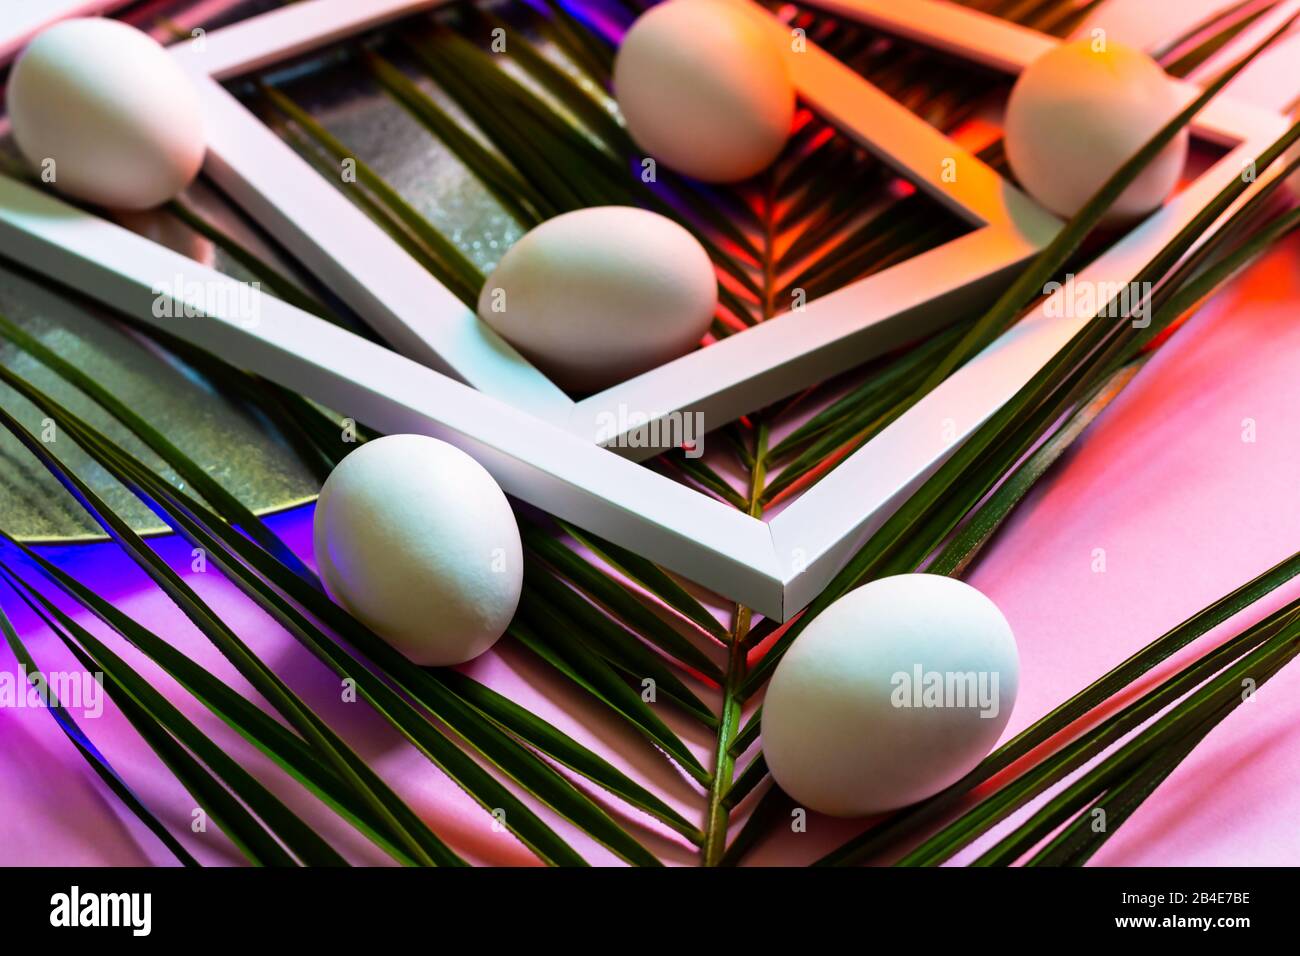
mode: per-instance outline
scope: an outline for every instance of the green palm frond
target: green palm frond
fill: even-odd
[[[1300,212],[1277,212],[1274,181],[1201,242],[1247,187],[1234,181],[1137,278],[1157,285],[1148,328],[1096,319],[981,428],[884,524],[808,609],[782,628],[735,604],[726,625],[677,578],[631,551],[569,524],[520,516],[527,563],[523,598],[508,637],[695,786],[703,809],[699,826],[575,738],[458,670],[417,667],[330,600],[307,565],[204,466],[56,350],[0,317],[0,338],[23,350],[138,436],[185,484],[175,486],[15,371],[0,367],[0,381],[43,412],[114,479],[143,500],[341,680],[355,681],[358,697],[546,864],[587,863],[534,808],[541,805],[629,864],[658,865],[641,838],[639,815],[686,841],[706,865],[735,864],[787,817],[794,804],[770,780],[759,744],[761,691],[785,649],[820,611],[859,583],[902,570],[962,574],[1029,491],[1143,367],[1154,345],[1202,300],[1300,222]],[[551,0],[540,10],[458,8],[357,43],[343,57],[465,168],[522,229],[568,210],[613,203],[639,205],[675,218],[702,240],[720,275],[721,307],[712,331],[719,338],[779,314],[799,291],[812,299],[958,235],[964,227],[925,196],[906,192],[880,163],[804,109],[788,149],[768,173],[734,187],[704,187],[660,168],[649,184],[609,94],[611,39]],[[0,420],[255,688],[253,703],[28,545],[2,535],[22,561],[0,562],[0,577],[85,669],[103,673],[112,702],[240,851],[256,864],[341,864],[344,858],[33,581],[30,569],[146,657],[317,800],[398,863],[459,865],[465,862],[61,459],[1,408]],[[1290,606],[1218,645],[937,830],[982,785],[1096,710],[1208,631],[1300,572],[1297,555],[1173,629],[1018,735],[951,788],[879,823],[820,862],[845,865],[891,856],[904,838],[929,835],[903,863],[943,863],[1015,811],[1043,804],[979,859],[979,863],[1081,864],[1234,706],[1243,676],[1264,682],[1300,650],[1300,607]],[[1122,169],[992,308],[864,366],[846,383],[830,383],[719,429],[719,459],[660,455],[654,466],[754,517],[817,480],[1012,322],[1068,263],[1128,181],[1234,75],[1231,69]],[[471,309],[485,277],[465,250],[300,100],[293,80],[266,76],[242,87],[267,120],[332,182],[349,159],[357,174],[346,195]],[[1000,81],[856,25],[799,8],[793,15],[811,38],[937,127],[951,131],[1001,88]],[[157,332],[142,331],[296,438],[322,472],[351,450],[329,411]],[[170,211],[285,300],[337,322],[349,320],[188,206]],[[1240,5],[1199,26],[1160,54],[1170,71],[1185,71],[1206,60],[1264,11]],[[184,863],[192,858],[61,709],[53,710],[63,732],[123,803]],[[971,0],[969,5],[1062,35],[1096,6],[1058,0]],[[711,758],[702,762],[674,725],[710,736]],[[1257,160],[1263,170],[1300,137],[1298,126]],[[784,415],[816,409],[781,441],[771,437]],[[31,657],[1,610],[0,629],[22,661]],[[482,41],[494,28],[507,31],[506,52],[488,54]],[[1083,821],[1102,808],[1113,824],[1097,835]],[[980,156],[1004,170],[999,143]],[[621,22],[630,22],[642,5],[626,0]]]

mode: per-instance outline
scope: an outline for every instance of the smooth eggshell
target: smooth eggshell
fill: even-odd
[[[763,752],[774,779],[795,801],[811,809],[837,816],[860,816],[900,807],[932,795],[967,773],[992,749],[1009,719],[1017,691],[1018,653],[1010,627],[993,602],[969,585],[941,575],[909,574],[875,580],[849,593],[827,608],[799,635],[776,669],[765,696],[761,726]],[[897,674],[913,675],[916,664],[927,673],[985,673],[990,700],[997,700],[997,714],[984,717],[977,707],[896,707]],[[997,674],[997,694],[992,694],[992,674]]]
[[[328,477],[317,502],[313,526],[314,550],[321,578],[334,599],[409,658],[420,665],[451,665],[473,659],[491,647],[506,629],[517,607],[522,585],[522,549],[517,524],[506,497],[487,471],[467,454],[441,440],[419,435],[394,435],[370,441],[348,455]]]
[[[197,176],[207,150],[199,99],[189,78],[154,39],[117,20],[93,18],[67,20],[43,30],[24,50],[10,74],[6,104],[17,143],[29,163],[40,172],[48,159],[55,161],[53,185],[65,194],[110,208],[136,210],[156,206],[173,198]]]
[[[733,182],[754,175],[769,166],[788,141],[795,107],[795,91],[780,47],[751,13],[724,0],[669,0],[642,14],[629,29],[616,55],[613,73],[614,94],[633,140],[652,157],[675,170],[704,181]]]
[[[562,386],[579,391],[595,390],[622,381],[679,356],[696,346],[710,324],[717,307],[717,283],[711,259],[697,240],[683,227],[663,216],[636,208],[611,206],[583,209],[552,218],[528,232],[508,250],[484,286],[478,304],[478,315]]]
[[[1004,123],[1006,153],[1013,172],[1023,187],[1044,206],[1063,217],[1071,217],[1130,158],[1182,108],[1180,98],[1163,70],[1148,55],[1110,40],[1100,52],[1094,50],[1090,40],[1061,44],[1037,59],[1022,72],[1009,95]],[[1112,224],[1130,221],[1157,208],[1174,191],[1185,164],[1188,148],[1188,135],[1185,128],[1163,149],[1121,195],[1106,218]]]

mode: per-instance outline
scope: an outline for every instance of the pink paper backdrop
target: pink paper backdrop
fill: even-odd
[[[1149,365],[1017,513],[969,579],[1001,605],[1017,634],[1022,658],[1020,698],[1006,732],[1008,737],[1179,621],[1294,551],[1300,541],[1300,378],[1295,371],[1300,350],[1300,242],[1283,243],[1206,307]],[[1218,727],[1093,861],[1111,865],[1294,864],[1300,862],[1300,666],[1292,666]],[[0,864],[130,864],[175,862],[99,783],[45,712],[0,708]],[[490,818],[362,705],[343,703],[337,679],[214,571],[185,576],[459,851],[480,862],[530,864],[533,859],[508,833],[493,831]],[[696,789],[644,745],[515,649],[488,653],[467,670],[591,746],[695,820],[703,803]],[[229,666],[130,562],[107,545],[59,550],[59,563],[106,588],[119,605],[243,691],[247,689]],[[208,732],[357,861],[381,862],[381,856],[128,648],[122,653]],[[84,728],[153,810],[180,830],[188,829],[194,802],[111,707]],[[805,834],[782,833],[750,855],[753,864],[808,863],[858,830],[858,824],[813,816]],[[57,641],[19,613],[16,618],[43,670],[76,669]],[[670,862],[691,863],[695,855],[681,840],[640,820],[646,845]],[[214,827],[185,841],[206,863],[239,862],[233,848]],[[310,508],[276,518],[273,525],[304,555],[309,554]],[[541,811],[591,862],[612,862],[611,855]],[[1235,628],[1297,595],[1300,584],[1272,596],[1227,625]],[[1145,688],[1224,633],[1221,629],[1148,677]],[[188,565],[188,544],[172,539],[159,545],[178,567]],[[707,763],[709,740],[682,723],[677,728]],[[1105,550],[1105,573],[1093,572],[1094,548]],[[0,649],[0,670],[17,670],[11,653]],[[1256,441],[1242,441],[1246,419],[1254,420]]]

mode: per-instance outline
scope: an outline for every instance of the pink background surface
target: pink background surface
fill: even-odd
[[[1017,512],[967,580],[998,602],[1018,637],[1022,663],[1020,695],[1005,736],[1012,735],[1164,631],[1295,550],[1300,537],[1300,377],[1295,373],[1300,349],[1300,243],[1293,239],[1279,246],[1208,305],[1161,351]],[[1291,666],[1222,723],[1104,848],[1093,863],[1120,865],[1300,864],[1300,666]],[[101,786],[46,712],[0,708],[0,864],[132,864],[175,861]],[[337,679],[215,572],[185,575],[192,585],[461,852],[479,862],[529,864],[533,859],[508,833],[493,831],[490,817],[361,705],[342,703]],[[474,662],[467,671],[549,719],[664,796],[691,820],[701,819],[703,800],[697,789],[636,737],[575,696],[521,650],[505,647]],[[83,728],[149,805],[205,863],[239,862],[240,856],[218,830],[188,834],[193,801],[111,706]],[[58,550],[60,564],[96,583],[124,609],[247,693],[232,669],[134,565],[109,545]],[[111,644],[208,732],[358,862],[382,862],[382,856],[121,642]],[[812,816],[806,834],[781,833],[749,855],[753,864],[809,863],[857,831],[861,824]],[[1217,638],[1300,594],[1295,581],[1149,675],[1132,693],[1141,693]],[[1,591],[43,670],[76,669],[56,639],[35,627]],[[696,856],[686,843],[641,818],[630,818],[643,842],[668,862],[690,864]],[[276,518],[273,524],[301,554],[310,553],[310,508]],[[610,854],[541,811],[592,862],[613,862]],[[710,740],[679,721],[675,725],[707,764]],[[180,567],[188,567],[188,544],[169,538],[158,545]],[[1091,570],[1096,548],[1106,552],[1106,572]],[[1256,442],[1243,442],[1243,420],[1255,421]],[[17,670],[8,648],[0,650],[0,670]]]

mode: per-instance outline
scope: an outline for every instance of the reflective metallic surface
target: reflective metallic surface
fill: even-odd
[[[206,469],[244,503],[258,511],[275,510],[312,497],[318,489],[316,478],[270,429],[115,322],[105,312],[73,297],[40,285],[0,264],[0,312],[104,385]],[[63,540],[101,537],[100,528],[48,472],[12,435],[0,432],[0,526],[10,534],[31,540]],[[146,506],[104,472],[53,422],[7,387],[0,384],[0,403],[140,532],[162,531],[166,527]],[[178,480],[148,448],[90,400],[13,345],[0,343],[0,361],[171,478]]]

